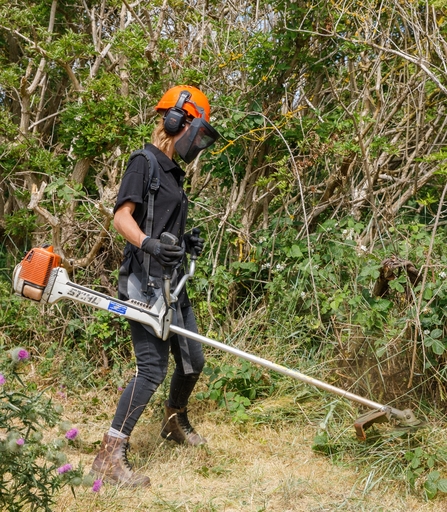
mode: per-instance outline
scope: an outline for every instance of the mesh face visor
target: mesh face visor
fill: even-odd
[[[175,148],[179,156],[188,164],[192,162],[198,155],[201,151],[211,146],[219,137],[219,133],[208,123],[202,118],[194,118],[185,134],[175,143]]]

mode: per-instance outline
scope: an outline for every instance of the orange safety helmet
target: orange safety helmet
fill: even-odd
[[[210,106],[207,97],[200,90],[195,87],[186,85],[178,85],[168,90],[162,97],[154,109],[158,111],[162,110],[165,111],[176,106],[180,98],[181,93],[184,91],[188,91],[192,96],[182,104],[181,108],[190,115],[195,118],[202,117],[202,112],[198,109],[203,109],[204,117],[208,123],[210,119]]]

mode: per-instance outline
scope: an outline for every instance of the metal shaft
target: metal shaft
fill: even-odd
[[[196,333],[191,332],[177,326],[171,325],[169,331],[195,340],[201,343],[218,349],[242,358],[253,363],[258,364],[274,371],[301,381],[313,386],[338,395],[349,400],[354,401],[371,409],[380,410],[388,410],[398,418],[404,417],[404,412],[400,410],[378,403],[336,387],[314,378],[307,376],[296,370],[293,370],[270,361],[248,353]]]

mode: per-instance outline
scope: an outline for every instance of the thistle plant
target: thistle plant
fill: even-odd
[[[41,392],[35,391],[32,386],[28,386],[23,382],[22,377],[26,370],[30,354],[24,349],[19,347],[0,354],[0,509],[12,512],[19,512],[23,510],[51,512],[55,495],[62,487],[69,485],[74,492],[74,487],[83,484],[92,487],[93,492],[99,492],[101,482],[95,482],[91,476],[84,476],[82,466],[75,467],[67,461],[67,457],[63,450],[69,443],[73,443],[79,434],[78,430],[61,421],[63,411]],[[58,425],[63,437],[43,435]]]

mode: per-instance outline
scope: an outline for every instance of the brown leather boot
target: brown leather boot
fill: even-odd
[[[179,444],[187,443],[194,446],[202,445],[207,443],[207,440],[198,434],[194,429],[189,422],[187,414],[187,408],[175,409],[168,406],[168,400],[165,403],[165,414],[162,426],[161,436],[166,439],[175,441]]]
[[[150,486],[150,478],[144,475],[139,475],[132,471],[131,466],[127,459],[128,440],[112,437],[105,433],[101,446],[100,451],[94,460],[90,474],[99,478],[105,482],[128,487],[134,487],[141,486],[145,487]]]

